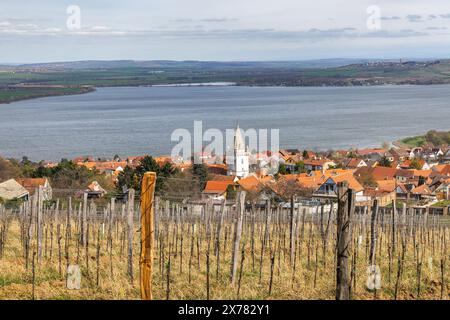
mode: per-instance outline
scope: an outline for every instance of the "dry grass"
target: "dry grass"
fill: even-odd
[[[289,226],[288,211],[279,213],[281,218],[271,222],[270,239],[265,248],[260,276],[260,262],[265,224],[264,218],[252,220],[249,212],[246,216],[240,246],[244,245],[245,255],[239,296],[237,295],[241,261],[239,257],[236,283],[231,285],[230,273],[234,224],[232,210],[224,220],[220,240],[220,270],[217,275],[217,258],[214,251],[215,232],[217,225],[216,219],[212,219],[210,243],[210,298],[216,299],[335,299],[335,226],[332,221],[327,245],[324,253],[319,221],[307,220],[302,228],[300,218],[296,238],[295,273],[290,263]],[[82,270],[82,290],[67,290],[65,282],[65,225],[61,225],[61,255],[62,273],[59,272],[58,248],[56,238],[56,225],[53,229],[53,241],[51,241],[51,219],[46,219],[43,237],[43,255],[41,263],[36,265],[35,299],[139,299],[139,229],[135,227],[133,248],[134,284],[127,275],[126,222],[118,219],[113,228],[113,249],[111,254],[107,247],[107,224],[103,233],[103,221],[99,219],[90,221],[88,267],[84,248],[76,245],[78,229],[74,218],[72,225],[72,236],[69,247],[69,264],[79,264]],[[161,210],[154,259],[153,294],[155,299],[192,299],[206,299],[206,255],[208,248],[206,226],[202,217],[183,213],[182,220],[175,215],[165,216]],[[448,228],[418,226],[415,232],[415,241],[412,234],[402,233],[407,241],[403,271],[397,299],[440,299],[442,284],[440,264],[442,259],[446,259],[446,239],[450,236]],[[397,250],[390,255],[391,231],[389,227],[378,225],[378,236],[376,264],[382,269],[382,288],[375,292],[366,290],[369,230],[367,222],[359,219],[354,224],[353,240],[356,245],[351,250],[350,265],[356,253],[355,285],[352,289],[352,299],[393,299],[397,277],[398,259],[401,252],[402,227],[397,227]],[[0,260],[0,299],[32,299],[32,275],[31,264],[26,270],[19,218],[15,217],[10,220],[3,255]],[[97,229],[101,229],[99,271],[99,286],[96,282],[97,270],[96,245]],[[443,298],[449,300],[449,283],[448,261],[445,261],[444,291]],[[269,296],[271,267],[270,256],[272,252],[274,260],[272,292]],[[420,286],[420,296],[418,296],[418,263],[422,259]],[[170,261],[169,293],[167,292],[169,257]],[[254,228],[254,249],[252,255],[252,224]],[[192,235],[193,223],[196,230]],[[192,276],[189,282],[189,268]],[[360,235],[362,242],[357,245]],[[194,245],[191,258],[192,240]],[[254,216],[263,214],[258,211]]]

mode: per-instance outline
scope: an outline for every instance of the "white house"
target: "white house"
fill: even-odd
[[[363,196],[364,188],[356,179],[351,173],[345,173],[329,177],[324,183],[320,185],[318,189],[314,192],[314,196],[319,198],[324,197],[337,197],[337,186],[339,182],[346,181],[350,189],[353,189],[357,198]]]
[[[42,193],[43,199],[44,201],[51,200],[52,198],[52,194],[53,192],[50,183],[47,178],[17,178],[16,181],[26,189],[27,189],[30,195],[33,196],[38,188],[42,188]]]
[[[444,154],[443,158],[444,162],[449,163],[450,163],[450,149]]]
[[[326,159],[313,159],[311,160],[305,160],[304,163],[305,168],[307,172],[328,170],[331,166],[336,166],[336,163],[330,160]]]
[[[26,189],[15,180],[14,179],[10,179],[2,183],[0,183],[0,199],[7,200],[20,199],[24,199],[24,200],[28,199],[29,195],[29,193],[27,189]]]

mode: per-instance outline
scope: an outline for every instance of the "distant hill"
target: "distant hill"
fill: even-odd
[[[18,69],[34,69],[38,68],[76,70],[91,69],[104,69],[127,68],[202,68],[211,69],[236,68],[326,68],[343,66],[351,64],[364,63],[370,61],[369,59],[346,59],[326,59],[295,61],[252,61],[244,62],[238,61],[234,62],[210,61],[201,61],[189,60],[185,61],[157,60],[142,61],[136,60],[120,60],[108,61],[96,60],[78,61],[58,62],[42,63],[24,64],[13,66]],[[11,65],[3,67],[12,67]]]
[[[284,86],[288,87],[307,86],[362,86],[385,85],[415,85],[450,84],[450,60],[414,60],[406,61],[359,59],[327,59],[323,60],[293,61],[272,61],[228,62],[206,61],[175,61],[165,60],[143,61],[128,60],[106,61],[76,61],[0,66],[0,89],[3,89],[3,97],[0,102],[14,101],[11,88],[15,86],[60,86],[69,87],[142,86],[205,83],[231,83],[241,86]],[[32,96],[22,91],[20,95]]]

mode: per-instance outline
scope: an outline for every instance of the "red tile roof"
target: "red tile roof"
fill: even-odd
[[[96,161],[92,162],[78,162],[77,165],[82,166],[83,166],[89,169],[93,169],[95,168],[101,172],[108,171],[106,170],[114,171],[121,167],[122,169],[126,167],[127,164],[126,161],[118,161],[120,162],[114,161]]]
[[[325,164],[326,163],[331,163],[334,161],[327,159],[316,159],[318,160],[313,159],[311,160],[305,160],[304,163],[306,165],[311,165],[316,166],[320,165],[321,166]]]
[[[229,185],[233,185],[234,184],[233,181],[221,180],[209,180],[211,181],[207,181],[206,185],[203,191],[205,193],[225,193]]]
[[[375,167],[362,167],[358,169],[355,173],[356,176],[360,176],[359,175],[366,172],[372,176],[374,180],[378,181],[383,180],[390,180],[394,178],[397,172],[396,168],[377,166]]]
[[[382,155],[386,153],[387,151],[386,149],[378,148],[374,148],[372,149],[360,149],[356,151],[357,154],[362,155],[378,154]]]
[[[337,184],[337,183],[346,181],[348,184],[349,188],[354,190],[355,192],[359,192],[364,190],[363,186],[359,183],[353,175],[352,173],[347,173],[339,175],[335,176],[328,177],[331,179]]]
[[[237,177],[236,176],[232,176],[216,174],[209,174],[209,178],[212,180],[219,181],[235,181],[233,180]]]
[[[47,180],[46,178],[17,178],[16,181],[26,189],[29,191],[30,195],[33,195],[35,191],[35,189],[41,187],[39,186],[44,186]]]
[[[432,193],[428,186],[424,184],[422,185],[417,187],[411,190],[411,193],[415,194],[424,195],[431,195]]]
[[[427,178],[431,175],[432,171],[433,170],[413,170],[414,176],[415,177],[419,177],[421,176]]]
[[[440,174],[445,175],[450,175],[450,164],[447,165],[443,168],[441,169]]]
[[[378,186],[378,190],[384,192],[393,192],[396,188],[396,180],[394,179],[390,179],[392,180],[386,180],[376,181],[376,182]]]
[[[251,175],[247,177],[239,180],[238,183],[242,188],[248,191],[250,191],[259,192],[264,186],[273,181],[273,177],[267,176],[259,178],[254,175]]]

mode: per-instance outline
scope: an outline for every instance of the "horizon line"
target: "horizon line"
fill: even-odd
[[[38,64],[70,63],[79,62],[120,62],[118,61],[129,62],[201,62],[224,63],[253,63],[276,62],[304,62],[319,61],[342,60],[356,60],[379,61],[393,61],[397,60],[414,61],[448,60],[450,60],[450,55],[447,57],[429,57],[425,58],[413,57],[384,58],[342,57],[328,58],[306,59],[296,59],[254,60],[220,60],[184,59],[134,59],[130,58],[114,59],[98,59],[64,60],[57,60],[34,62],[0,62],[0,65],[7,66],[16,66]]]

